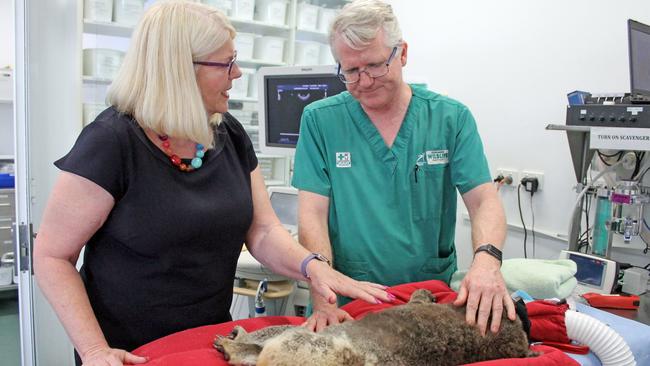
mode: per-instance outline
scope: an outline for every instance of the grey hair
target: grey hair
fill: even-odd
[[[220,113],[208,117],[197,82],[193,60],[199,60],[217,50],[236,35],[235,30],[225,15],[215,8],[198,3],[180,0],[169,0],[156,2],[145,13],[134,31],[130,47],[126,54],[124,61],[108,92],[107,101],[121,112],[132,115],[143,128],[149,128],[158,133],[192,140],[210,148],[213,143],[213,134],[211,124],[218,124],[221,120]]]
[[[377,36],[378,30],[383,29],[385,45],[390,48],[397,46],[402,42],[402,33],[397,19],[390,5],[380,0],[355,0],[345,6],[335,18],[330,26],[329,39],[330,44],[334,57],[338,60],[334,50],[334,42],[339,36],[350,47],[354,49],[362,49],[368,46]]]

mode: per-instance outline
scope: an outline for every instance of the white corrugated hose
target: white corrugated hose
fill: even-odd
[[[572,340],[576,341],[589,347],[592,352],[599,358],[603,366],[636,366],[635,358],[626,342],[618,333],[608,326],[597,319],[585,314],[579,313],[573,310],[568,310],[565,314],[565,321],[568,337]]]

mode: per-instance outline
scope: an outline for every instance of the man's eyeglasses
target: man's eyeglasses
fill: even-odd
[[[229,68],[228,69],[228,76],[230,77],[233,66],[235,64],[237,56],[237,52],[235,51],[233,56],[231,60],[227,63],[214,62],[208,61],[193,61],[193,64],[198,65]]]
[[[347,71],[341,70],[341,65],[339,62],[338,67],[337,74],[341,81],[346,84],[351,84],[355,83],[359,81],[362,73],[364,73],[374,80],[375,79],[386,75],[389,71],[389,66],[393,59],[397,53],[399,46],[395,46],[392,50],[391,54],[385,63],[377,64],[373,65],[369,65],[362,70],[354,69]]]

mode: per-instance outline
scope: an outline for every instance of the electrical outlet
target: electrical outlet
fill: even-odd
[[[542,172],[527,171],[523,170],[520,177],[521,179],[528,178],[537,178],[538,182],[538,191],[540,191],[543,189],[544,181],[544,173]]]
[[[505,181],[503,185],[503,186],[510,187],[515,187],[518,185],[519,179],[519,175],[517,171],[513,169],[497,169],[496,172],[496,176],[502,175],[504,178],[511,177],[513,181],[509,184],[508,185]]]

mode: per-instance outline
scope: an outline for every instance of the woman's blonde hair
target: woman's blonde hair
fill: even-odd
[[[208,116],[197,82],[193,61],[203,58],[220,48],[228,41],[235,37],[235,30],[225,15],[213,7],[188,1],[171,0],[157,2],[146,11],[134,31],[130,46],[119,72],[108,91],[107,101],[121,112],[132,115],[143,128],[149,128],[158,133],[180,138],[186,138],[209,147],[213,146],[213,136],[212,125],[221,122],[221,115]]]
[[[344,42],[350,47],[354,49],[363,49],[373,42],[377,35],[379,29],[383,29],[384,41],[386,46],[390,48],[397,46],[402,42],[402,33],[397,19],[390,5],[378,0],[355,0],[345,6],[332,22],[330,26],[329,41],[334,57],[338,62],[338,57],[335,53],[334,42],[337,37],[341,37]]]

